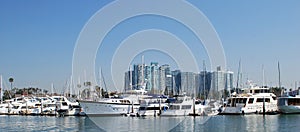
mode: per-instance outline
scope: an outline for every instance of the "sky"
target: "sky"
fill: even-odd
[[[46,0],[42,1],[36,0],[19,1],[13,0],[0,0],[0,73],[3,77],[5,89],[9,88],[8,78],[12,77],[15,79],[14,86],[19,88],[30,87],[37,87],[46,89],[50,89],[52,82],[58,92],[63,91],[72,74],[72,64],[73,56],[77,41],[81,34],[80,34],[88,22],[97,12],[113,2],[109,0],[80,0],[76,1],[66,0],[62,1],[58,0]],[[265,84],[273,86],[278,86],[278,76],[277,63],[280,62],[281,76],[282,86],[294,88],[296,83],[300,87],[299,59],[300,39],[300,2],[296,0],[284,1],[265,0],[242,1],[235,0],[223,1],[191,1],[187,1],[199,10],[204,14],[216,31],[222,44],[226,58],[227,65],[222,69],[234,71],[236,75],[238,70],[239,60],[241,60],[243,78],[251,80],[262,86],[264,66]],[[187,45],[196,59],[199,70],[203,69],[202,63],[204,59],[209,68],[209,56],[202,44],[189,29],[180,23],[169,18],[156,15],[141,15],[126,20],[116,25],[106,36],[97,51],[95,62],[95,71],[101,68],[106,82],[110,88],[115,87],[119,90],[123,85],[124,68],[128,70],[128,65],[118,65],[114,68],[120,68],[121,73],[113,77],[111,71],[112,60],[121,44],[132,42],[141,33],[156,33],[158,28],[161,34],[163,30],[171,33]],[[141,56],[144,55],[146,65],[153,61],[162,64],[170,64],[173,69],[178,69],[179,65],[176,59],[192,60],[183,54],[180,59],[156,49],[141,51],[130,59],[132,61],[125,63],[131,65],[137,63],[141,63]],[[158,46],[168,42],[163,39],[152,39],[152,41],[139,41],[139,46],[149,44],[152,42],[159,42]],[[137,3],[128,1],[126,6],[133,7]],[[119,8],[108,17],[113,17],[119,14]],[[102,19],[97,24],[103,24],[108,21]],[[187,15],[188,22],[198,18],[190,18]],[[171,44],[166,44],[172,49],[176,47]],[[81,79],[88,78],[89,75],[83,75]],[[167,8],[172,8],[167,5],[159,5]],[[130,35],[134,39],[128,39]],[[179,15],[182,10],[178,9]],[[156,29],[155,31],[147,29]],[[88,53],[91,51],[82,51]],[[213,70],[216,68],[212,68],[208,70]]]

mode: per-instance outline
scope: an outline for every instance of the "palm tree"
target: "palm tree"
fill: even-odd
[[[9,81],[11,84],[11,90],[12,88],[12,84],[14,80],[12,77],[8,79],[10,80]]]
[[[12,89],[12,84],[14,80],[12,77],[8,79],[10,80],[9,81],[11,84],[11,91]],[[10,93],[9,91],[10,99],[11,97]]]

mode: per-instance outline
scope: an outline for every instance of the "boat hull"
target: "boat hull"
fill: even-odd
[[[132,109],[132,105],[130,104],[113,104],[101,102],[89,101],[79,101],[81,106],[83,109],[86,115],[91,116],[118,116],[125,115],[129,113],[131,113]],[[137,111],[139,107],[138,105],[134,105],[134,111]]]

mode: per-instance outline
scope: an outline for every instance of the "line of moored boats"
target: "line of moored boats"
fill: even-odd
[[[155,96],[147,94],[144,92],[139,93],[139,92],[130,91],[129,94],[122,94],[122,97],[118,96],[113,96],[109,98],[101,98],[93,100],[79,100],[81,106],[84,110],[87,115],[92,116],[117,115],[140,116],[184,116],[191,115],[195,116],[208,115],[206,116],[215,115],[232,115],[255,114],[277,114],[281,113],[285,114],[300,113],[300,96],[297,95],[293,96],[286,94],[280,97],[278,97],[271,92],[269,88],[261,87],[250,85],[250,87],[243,89],[243,92],[239,94],[234,93],[225,101],[209,99],[203,100],[195,100],[188,96],[177,96],[170,98],[166,98],[163,96]]]
[[[77,115],[85,115],[82,109],[77,101],[71,98],[68,98],[64,96],[56,96],[36,97],[29,97],[21,96],[23,97],[18,97],[6,100],[0,104],[0,114],[5,115],[47,115],[51,116],[56,115],[62,116],[66,115],[70,116]]]
[[[280,97],[276,97],[276,95],[269,91],[269,88],[263,88],[255,86],[250,86],[252,87],[243,89],[243,93],[239,94],[233,93],[226,101],[214,100],[215,99],[197,100],[186,95],[179,96],[175,96],[171,98],[161,95],[155,95],[147,94],[146,91],[136,90],[129,91],[128,93],[118,94],[105,98],[81,99],[77,100],[63,96],[30,97],[19,97],[7,100],[6,100],[0,104],[0,114],[15,115],[58,115],[62,116],[66,115],[71,116],[81,115],[96,116],[117,116],[121,115],[130,116],[189,116],[187,115],[196,116],[227,115],[242,114],[276,114],[281,113],[285,114],[300,113],[300,96],[298,95],[290,96],[286,94]]]

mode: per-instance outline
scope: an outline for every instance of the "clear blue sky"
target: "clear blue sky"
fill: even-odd
[[[72,59],[74,47],[78,36],[81,30],[91,16],[104,6],[111,1],[97,0],[92,0],[86,1],[82,0],[76,1],[67,0],[63,1],[55,0],[46,0],[42,1],[36,0],[19,1],[9,0],[0,0],[0,73],[7,85],[9,77],[15,77],[15,86],[21,88],[30,86],[50,89],[52,81],[57,89],[62,89],[71,75],[72,69]],[[237,72],[239,59],[242,58],[242,69],[244,76],[260,84],[262,83],[262,64],[265,68],[265,81],[270,85],[276,85],[278,81],[277,62],[280,60],[283,86],[290,87],[300,81],[299,62],[300,39],[300,2],[296,0],[284,1],[277,1],[269,0],[263,1],[257,0],[244,2],[237,0],[233,1],[189,1],[195,6],[204,13],[213,25],[218,33],[223,45],[227,60],[227,69]],[[158,18],[151,16],[141,16],[120,24],[109,36],[114,36],[106,39],[102,48],[104,51],[98,51],[96,67],[109,67],[104,56],[111,56],[117,47],[116,43],[121,40],[125,36],[144,28],[149,28],[149,25],[178,34],[182,31],[184,41],[193,42],[184,30],[174,22],[170,24],[168,19]],[[146,62],[157,61],[161,64],[170,63],[175,67],[172,60],[168,60],[168,56],[163,54],[149,51],[145,53]],[[196,56],[201,61],[207,58],[204,51]],[[142,21],[148,26],[141,25],[135,26],[133,25]],[[139,57],[137,56],[134,62],[139,62]],[[123,85],[123,80],[118,81]]]

